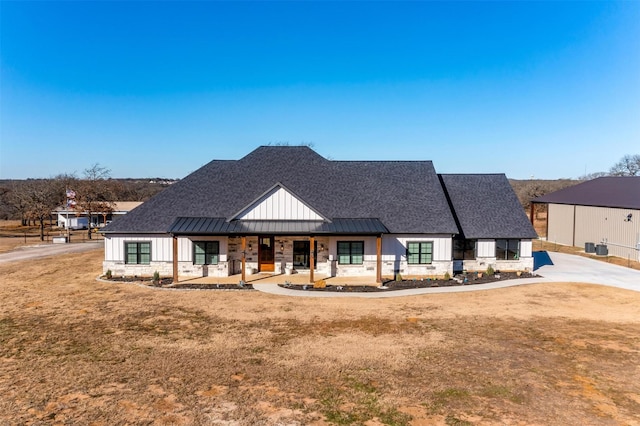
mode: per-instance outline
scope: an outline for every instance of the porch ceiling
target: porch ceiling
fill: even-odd
[[[374,218],[356,219],[334,219],[330,222],[322,221],[282,220],[234,220],[229,222],[222,218],[190,217],[178,217],[169,228],[168,232],[175,235],[276,235],[297,235],[304,234],[319,235],[323,234],[358,235],[366,234],[377,235],[389,232],[380,220]]]

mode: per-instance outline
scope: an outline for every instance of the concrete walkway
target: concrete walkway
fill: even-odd
[[[627,268],[584,257],[560,253],[537,252],[536,257],[536,273],[542,276],[540,278],[520,279],[500,281],[484,284],[460,286],[398,290],[385,292],[365,293],[332,292],[322,291],[303,291],[284,288],[272,283],[253,283],[254,289],[270,294],[299,297],[339,297],[384,298],[410,296],[426,294],[466,292],[496,289],[520,285],[550,282],[575,282],[605,285],[636,291],[640,291],[640,271]]]

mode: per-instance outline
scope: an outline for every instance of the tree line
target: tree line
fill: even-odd
[[[74,174],[61,174],[52,178],[2,181],[0,185],[0,219],[19,219],[24,226],[32,225],[38,225],[40,229],[40,239],[44,240],[45,223],[50,220],[53,211],[59,207],[73,206],[75,211],[86,213],[89,217],[89,223],[93,214],[112,212],[116,201],[145,201],[166,187],[171,181],[160,179],[155,180],[135,179],[111,179],[110,170],[97,163],[83,171],[80,177]],[[89,226],[88,235],[91,239],[91,230]]]
[[[112,212],[115,201],[145,201],[162,190],[173,181],[164,179],[112,179],[108,168],[97,163],[83,171],[80,177],[74,174],[63,174],[47,179],[31,179],[0,182],[0,219],[20,219],[25,226],[33,224],[40,226],[40,238],[44,240],[45,221],[49,220],[54,210],[67,204],[67,189],[75,193],[73,200],[76,211],[86,213],[90,219],[93,214]],[[578,180],[570,179],[546,180],[509,180],[523,207],[528,208],[532,199],[590,179],[605,176],[640,176],[640,154],[626,155],[606,172],[600,172],[582,176]],[[91,228],[87,232],[91,239]]]

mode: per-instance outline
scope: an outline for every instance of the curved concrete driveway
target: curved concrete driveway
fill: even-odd
[[[88,242],[67,244],[45,244],[34,246],[23,247],[12,251],[0,254],[0,264],[17,261],[21,261],[57,255],[60,254],[75,253],[99,249],[103,247],[103,242],[101,240]]]
[[[463,286],[412,289],[372,293],[353,293],[301,291],[283,288],[275,284],[253,284],[255,289],[266,293],[300,297],[346,297],[379,298],[398,297],[425,294],[463,292],[496,289],[519,285],[547,282],[575,282],[605,285],[636,291],[640,291],[640,271],[627,268],[579,256],[559,253],[536,252],[535,256],[536,268],[535,272],[542,276],[538,278],[509,280],[486,284]]]
[[[558,253],[536,252],[537,267],[536,272],[548,281],[559,282],[575,282],[599,284],[637,291],[640,291],[640,271],[580,256]],[[546,255],[548,260],[543,259]]]

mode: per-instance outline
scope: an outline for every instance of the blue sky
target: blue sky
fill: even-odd
[[[82,171],[97,162],[111,170],[113,177],[183,177],[213,159],[239,159],[261,144],[310,144],[322,155],[337,160],[433,160],[438,173],[506,173],[509,178],[565,178],[606,170],[626,154],[640,154],[640,1],[616,2],[155,2],[12,2],[0,0],[0,178],[44,177]]]

